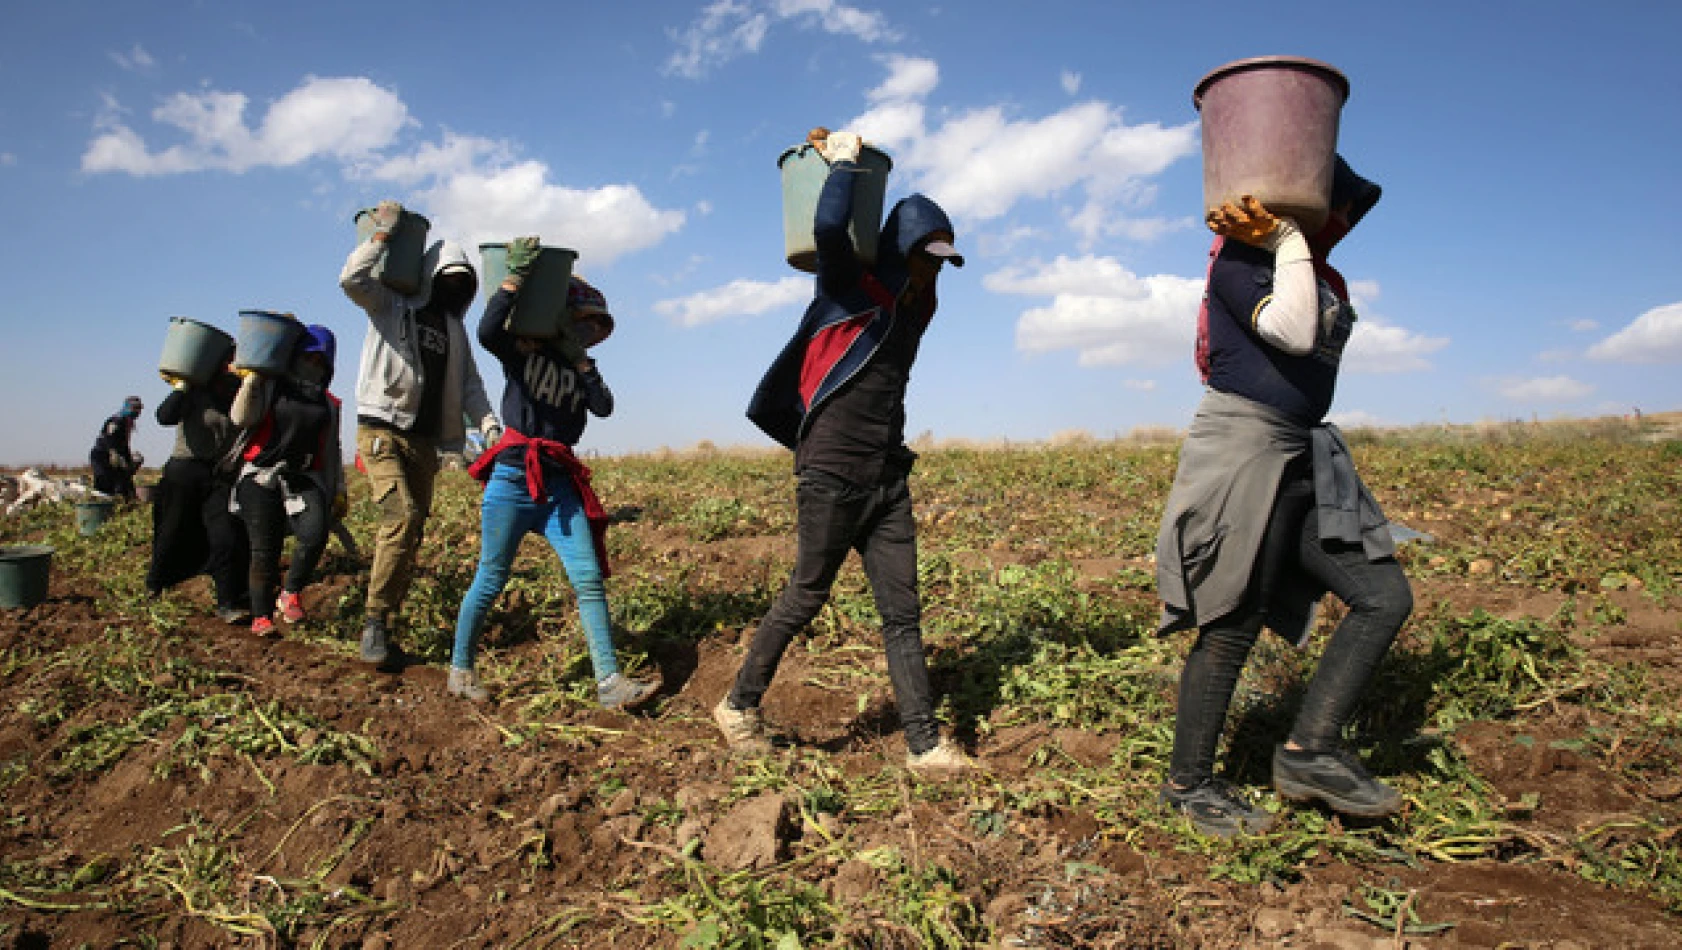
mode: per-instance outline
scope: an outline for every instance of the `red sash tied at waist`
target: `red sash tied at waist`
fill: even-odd
[[[481,454],[468,469],[470,475],[482,483],[488,482],[497,458],[503,450],[524,447],[523,465],[528,491],[534,501],[543,501],[550,497],[545,485],[543,461],[547,459],[555,462],[565,469],[582,502],[591,533],[601,575],[604,579],[611,576],[605,540],[609,519],[591,485],[592,472],[576,456],[571,447],[561,442],[529,437],[511,428],[506,428],[497,444]]]

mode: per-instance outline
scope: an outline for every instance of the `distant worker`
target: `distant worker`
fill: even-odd
[[[412,298],[389,289],[374,275],[388,250],[387,239],[402,217],[403,206],[388,199],[373,209],[373,235],[350,253],[340,277],[341,288],[368,316],[357,389],[357,447],[379,515],[372,560],[360,652],[362,661],[381,666],[396,662],[390,635],[410,588],[439,469],[439,451],[459,451],[465,442],[464,411],[490,445],[501,435],[472,355],[462,320],[477,291],[477,277],[465,251],[454,243],[438,242],[427,253],[427,284]]]
[[[543,536],[558,555],[575,595],[595,680],[597,700],[605,708],[630,709],[643,705],[657,693],[659,682],[631,679],[618,670],[604,581],[609,573],[605,544],[607,517],[591,485],[591,472],[573,453],[591,414],[605,418],[613,411],[613,398],[596,365],[583,351],[605,340],[615,328],[604,295],[579,277],[572,277],[563,320],[571,324],[565,346],[557,340],[515,336],[505,325],[540,251],[539,239],[527,236],[510,242],[507,277],[488,301],[477,331],[481,344],[502,364],[505,380],[501,406],[506,432],[473,463],[469,472],[485,485],[481,511],[482,534],[478,569],[458,614],[448,692],[476,701],[489,698],[475,672],[477,641],[489,610],[506,585],[522,538],[531,533]]]
[[[1412,608],[1411,586],[1396,559],[1386,518],[1359,478],[1341,431],[1324,420],[1333,398],[1341,358],[1356,318],[1343,277],[1326,262],[1330,250],[1379,201],[1380,187],[1358,176],[1338,157],[1327,223],[1314,235],[1304,235],[1293,220],[1275,216],[1251,195],[1211,211],[1206,222],[1216,234],[1199,332],[1198,365],[1208,387],[1184,442],[1157,541],[1157,582],[1164,605],[1163,632],[1199,628],[1180,680],[1173,752],[1161,797],[1205,834],[1223,837],[1266,832],[1274,817],[1214,775],[1215,758],[1235,685],[1264,624],[1299,645],[1306,642],[1319,599],[1328,589],[1348,606],[1348,613],[1332,633],[1285,742],[1272,753],[1272,784],[1286,800],[1318,799],[1340,813],[1363,816],[1387,816],[1402,807],[1399,793],[1370,775],[1343,735],[1359,699]]]
[[[143,404],[139,396],[129,396],[124,401],[119,411],[105,420],[88,458],[92,467],[94,491],[129,500],[136,499],[134,476],[144,462],[143,457],[131,448],[130,441],[137,420],[143,408]]]
[[[877,262],[868,268],[856,255],[849,233],[862,143],[855,133],[818,130],[810,138],[831,165],[816,208],[817,292],[792,339],[775,360],[751,399],[747,415],[768,435],[794,452],[797,511],[797,558],[786,588],[758,627],[732,688],[716,705],[713,715],[733,751],[758,754],[770,749],[759,707],[788,645],[819,613],[850,550],[859,551],[881,618],[887,665],[908,750],[907,767],[922,774],[963,772],[976,764],[938,730],[922,638],[914,514],[907,479],[916,456],[904,443],[905,392],[921,340],[935,313],[937,278],[944,262],[963,266],[949,218],[936,203],[917,193],[897,202],[882,227]]]

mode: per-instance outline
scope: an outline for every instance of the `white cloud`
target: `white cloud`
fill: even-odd
[[[1346,372],[1376,374],[1426,371],[1432,367],[1426,357],[1445,348],[1451,340],[1445,337],[1432,337],[1417,333],[1370,315],[1362,315],[1357,321],[1344,353],[1341,368]]]
[[[1054,296],[1050,304],[1022,312],[1016,327],[1016,349],[1030,353],[1074,348],[1080,366],[1121,365],[1159,365],[1187,359],[1194,341],[1196,317],[1203,281],[1162,274],[1139,278],[1112,258],[1090,256],[1076,259],[1060,257],[1050,263],[1011,268],[984,277],[983,286],[993,292]]]
[[[1562,376],[1502,379],[1496,382],[1497,391],[1507,399],[1519,402],[1567,402],[1582,399],[1595,391],[1595,387],[1566,376]]]
[[[887,42],[899,38],[881,14],[830,0],[771,0],[761,3],[750,0],[717,0],[703,8],[693,22],[683,29],[667,29],[676,48],[663,66],[662,72],[692,79],[703,77],[710,70],[741,56],[758,52],[774,22],[793,21],[803,27],[815,26],[831,34],[851,35],[867,43]]]
[[[1351,280],[1346,283],[1353,301],[1358,309],[1363,309],[1381,295],[1381,286],[1378,281],[1367,279],[1362,280]]]
[[[258,166],[292,166],[313,158],[364,159],[391,143],[410,121],[406,107],[396,94],[364,77],[309,77],[299,86],[272,104],[256,127],[246,125],[247,96],[236,92],[174,93],[152,112],[152,119],[185,135],[187,141],[156,150],[149,148],[139,134],[125,124],[119,107],[109,99],[98,124],[105,130],[90,143],[82,159],[82,170],[91,173],[126,173],[140,177],[215,169],[239,173]]]
[[[1625,327],[1590,347],[1587,353],[1589,358],[1602,361],[1625,363],[1665,363],[1682,362],[1682,301],[1648,310]]]
[[[735,316],[751,316],[809,301],[814,291],[811,278],[791,276],[775,282],[739,279],[722,286],[683,297],[659,301],[653,306],[656,312],[685,327],[693,327]]]
[[[702,129],[696,135],[691,150],[691,154],[698,156],[706,154],[708,144],[710,137],[710,130]]]
[[[1583,333],[1591,332],[1598,329],[1600,325],[1599,321],[1592,319],[1579,319],[1573,320],[1568,323],[1569,328],[1574,332]]]
[[[155,59],[137,42],[128,53],[118,52],[110,52],[110,57],[118,66],[126,71],[137,72],[144,72],[155,66]]]
[[[1378,427],[1386,424],[1379,416],[1364,410],[1345,410],[1327,414],[1327,420],[1342,428]]]
[[[712,202],[704,199],[696,201],[695,208],[696,213],[705,216],[710,215],[714,209]]]
[[[1067,70],[1063,70],[1060,76],[1060,83],[1062,88],[1067,94],[1072,96],[1078,94],[1082,83],[1082,78],[1081,74]]]
[[[872,102],[914,100],[924,98],[935,89],[939,81],[939,66],[934,60],[893,54],[882,58],[889,70],[888,78],[867,93],[867,98]]]
[[[1124,388],[1135,391],[1144,392],[1155,391],[1158,387],[1157,381],[1153,379],[1125,379],[1123,383]]]
[[[1037,263],[1006,268],[983,277],[984,288],[995,293],[1051,296],[1061,294],[1141,299],[1149,293],[1146,283],[1113,258],[1088,256],[1073,259],[1060,255],[1049,264]]]

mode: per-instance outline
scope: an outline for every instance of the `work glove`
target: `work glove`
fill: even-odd
[[[404,209],[400,203],[394,200],[383,200],[373,209],[369,212],[374,228],[371,240],[383,241],[387,239],[390,233],[400,222]]]
[[[1275,234],[1283,219],[1275,216],[1252,195],[1243,195],[1237,205],[1230,202],[1223,203],[1219,208],[1209,210],[1206,216],[1206,224],[1210,230],[1223,237],[1231,238],[1250,245],[1270,250],[1278,243]]]
[[[503,429],[497,425],[493,425],[486,428],[481,432],[485,443],[485,451],[489,451],[495,447],[501,440],[503,435]]]
[[[815,143],[823,157],[832,165],[839,162],[854,162],[859,158],[863,144],[862,139],[855,133],[844,131],[830,133],[821,143]]]
[[[506,280],[517,288],[529,274],[536,262],[541,251],[540,240],[538,236],[517,237],[510,242],[506,259],[508,274]]]

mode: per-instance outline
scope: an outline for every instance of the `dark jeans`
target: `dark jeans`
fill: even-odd
[[[1262,626],[1262,609],[1287,568],[1301,568],[1343,601],[1350,610],[1334,632],[1305,694],[1289,739],[1309,751],[1336,748],[1361,694],[1413,607],[1411,588],[1399,564],[1392,558],[1369,562],[1361,546],[1321,541],[1311,480],[1287,479],[1276,498],[1245,604],[1230,614],[1202,627],[1181,676],[1170,778],[1178,786],[1190,787],[1212,776],[1215,755],[1235,685]]]
[[[293,491],[306,502],[303,511],[289,515],[285,508],[285,495],[280,486],[265,487],[249,477],[240,480],[235,488],[242,518],[249,534],[251,552],[248,581],[253,617],[272,618],[278,593],[277,583],[281,551],[289,528],[297,540],[285,581],[285,590],[296,593],[307,586],[324,551],[329,534],[330,514],[325,497],[313,481],[301,477],[293,483]]]
[[[228,510],[232,485],[227,479],[215,477],[211,463],[191,458],[173,458],[165,464],[153,501],[153,540],[152,555],[146,583],[150,591],[161,591],[200,573],[209,573],[214,581],[218,608],[234,608],[247,596],[250,547],[244,523]]]
[[[797,557],[788,585],[759,626],[729,698],[738,710],[758,706],[790,641],[820,612],[849,550],[858,550],[880,615],[888,668],[909,749],[916,755],[936,746],[938,737],[920,627],[915,524],[905,472],[895,471],[874,487],[859,486],[823,472],[809,469],[800,474],[797,490]]]

